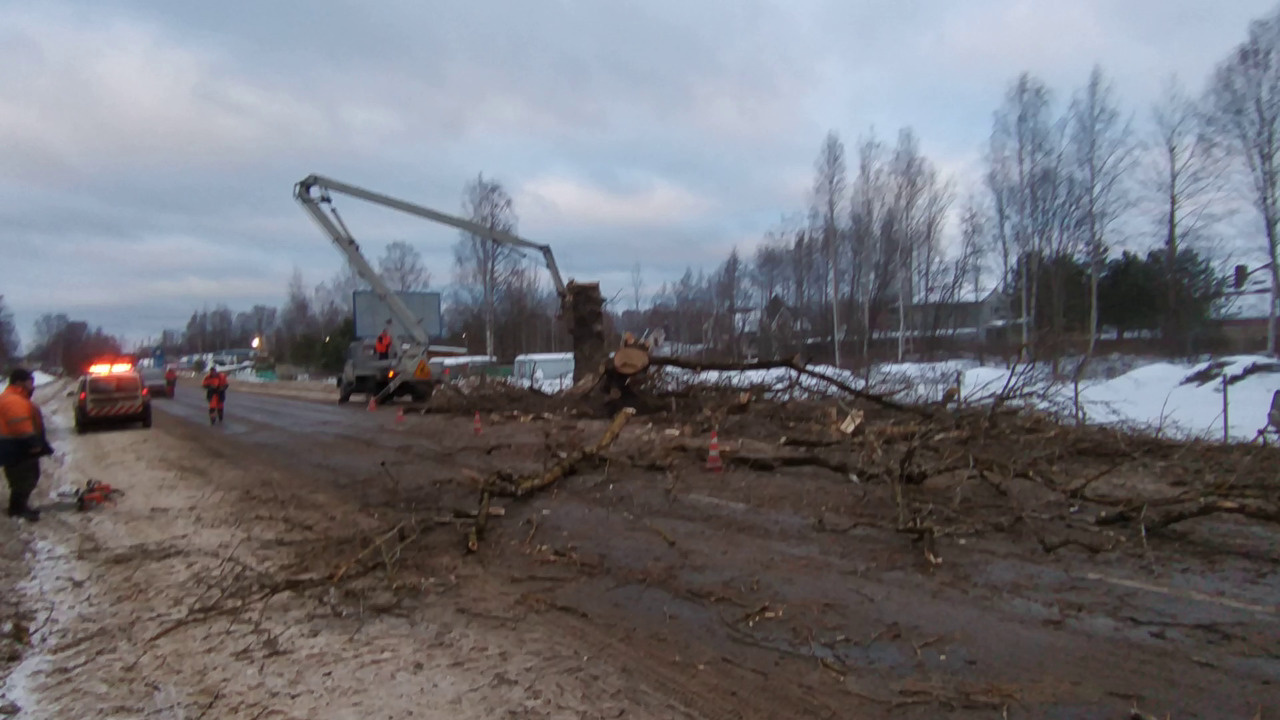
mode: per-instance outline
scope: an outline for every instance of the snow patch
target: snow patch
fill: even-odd
[[[58,382],[60,378],[45,373],[37,370],[32,373],[34,377],[37,388]],[[8,378],[6,374],[3,378],[0,378],[0,391],[8,386]]]
[[[1108,358],[1100,377],[1081,381],[1079,388],[1080,411],[1087,423],[1110,425],[1184,439],[1223,439],[1223,376],[1226,380],[1227,406],[1226,418],[1227,436],[1232,441],[1250,442],[1267,423],[1273,396],[1280,388],[1280,362],[1264,356],[1243,355],[1190,364],[1122,357]],[[1075,386],[1070,381],[1055,380],[1048,366],[989,367],[965,359],[928,363],[888,363],[861,374],[822,365],[809,366],[813,370],[837,379],[853,387],[883,395],[902,403],[939,403],[949,388],[957,387],[962,404],[985,405],[1004,395],[1007,402],[1069,416],[1075,413]],[[695,371],[665,368],[662,377],[667,387],[702,384],[743,389],[758,388],[779,399],[828,396],[839,391],[820,379],[803,376],[788,368],[736,371]],[[557,384],[535,385],[548,393],[561,390]]]

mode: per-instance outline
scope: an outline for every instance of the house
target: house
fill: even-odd
[[[807,337],[811,328],[809,319],[789,306],[775,294],[763,309],[753,316],[756,322],[755,341],[757,357],[776,360],[794,355],[799,350],[803,339]]]
[[[1270,304],[1272,297],[1269,278],[1259,277],[1250,281],[1238,290],[1230,292],[1214,309],[1214,321],[1229,352],[1239,353],[1255,351],[1266,347],[1268,332]]]
[[[947,302],[943,301],[918,303],[907,307],[905,322],[906,334],[910,337],[972,337],[980,342],[985,342],[990,334],[1008,325],[1013,319],[1013,314],[1007,297],[993,290],[980,300]],[[899,333],[895,308],[888,323],[875,333],[876,337],[896,338]]]

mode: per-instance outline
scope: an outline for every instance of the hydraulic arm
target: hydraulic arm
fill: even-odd
[[[360,251],[358,244],[333,206],[331,194],[340,194],[453,227],[500,244],[541,254],[556,290],[574,343],[576,381],[598,367],[605,356],[603,344],[603,301],[597,283],[565,283],[550,247],[465,219],[319,175],[310,175],[295,185],[294,195],[306,211],[344,254],[357,273],[368,283],[396,317],[409,331],[425,356],[429,340],[420,322],[381,279]],[[403,374],[396,377],[396,386],[402,381]]]
[[[503,245],[537,251],[542,255],[558,294],[563,297],[567,290],[549,245],[533,242],[509,233],[493,229],[472,221],[450,215],[422,206],[318,175],[310,175],[295,186],[295,196],[308,212],[348,257],[359,274],[372,285],[380,297],[389,292],[359,251],[358,246],[333,209],[330,193],[340,193],[374,204],[454,227]],[[328,205],[334,217],[332,221],[321,208],[322,204]],[[408,310],[400,303],[401,309],[407,314]],[[395,303],[387,302],[395,311]]]

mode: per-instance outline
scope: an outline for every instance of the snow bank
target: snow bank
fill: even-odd
[[[1227,378],[1227,426],[1230,439],[1249,442],[1265,426],[1273,395],[1280,387],[1280,366],[1274,359],[1258,356],[1235,356],[1195,365],[1163,363],[1152,364],[1082,390],[1081,397],[1088,421],[1146,429],[1177,437],[1217,439],[1222,437],[1223,415],[1223,376]]]
[[[239,382],[258,383],[262,383],[273,382],[269,378],[258,375],[256,371],[251,368],[246,369],[240,369],[233,373],[228,373],[230,378]]]
[[[59,378],[40,371],[34,371],[33,374],[35,381],[37,387],[45,386],[57,382]],[[7,374],[0,379],[0,391],[8,386],[8,379]]]
[[[1080,409],[1086,421],[1183,438],[1221,439],[1223,420],[1223,375],[1227,376],[1227,432],[1232,441],[1251,441],[1266,424],[1273,396],[1280,388],[1280,363],[1264,356],[1234,356],[1193,364],[1185,364],[1120,358],[1113,366],[1134,368],[1114,376],[1080,382]],[[1007,391],[1015,402],[1070,416],[1075,411],[1075,389],[1071,382],[1055,381],[1047,367],[1019,366],[1011,369],[981,366],[972,361],[958,360],[930,363],[894,363],[877,366],[868,374],[858,374],[818,364],[810,368],[860,389],[866,389],[905,403],[939,402],[948,388],[959,385],[961,402],[973,405],[987,404]],[[801,376],[791,369],[697,372],[667,368],[663,375],[667,387],[701,384],[738,388],[763,388],[778,398],[813,397],[833,394],[837,390],[819,379]],[[544,390],[552,393],[562,389],[551,383]]]

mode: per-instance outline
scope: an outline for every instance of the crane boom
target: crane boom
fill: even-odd
[[[423,365],[431,350],[425,329],[404,303],[381,279],[361,252],[358,244],[333,206],[330,193],[336,193],[452,227],[506,246],[541,253],[560,300],[561,310],[573,340],[575,359],[574,380],[579,381],[599,367],[607,356],[604,347],[603,299],[597,283],[565,283],[550,247],[501,230],[313,173],[294,186],[295,198],[346,257],[357,274],[368,283],[393,314],[413,336],[415,344],[400,355],[399,369],[393,372],[394,380],[379,396],[395,392],[411,373],[418,378],[423,377]]]
[[[324,200],[303,192],[300,184],[294,193],[308,213],[344,254],[352,267],[361,278],[369,283],[374,292],[386,305],[388,309],[418,344],[425,346],[429,344],[429,339],[420,319],[415,317],[404,302],[389,288],[363,255],[358,245],[334,209],[330,208],[333,215],[332,219],[319,207]]]
[[[350,258],[352,248],[359,254],[355,242],[348,233],[334,234],[338,228],[328,221],[319,207],[320,203],[329,202],[329,192],[341,193],[371,203],[460,229],[466,232],[489,239],[499,244],[536,251],[542,255],[558,294],[563,298],[566,293],[566,287],[550,247],[545,244],[536,243],[507,232],[491,228],[484,225],[326,177],[312,174],[295,185],[295,196]],[[358,272],[372,272],[372,268],[365,262],[352,262]],[[313,194],[313,188],[320,191],[319,197]]]

